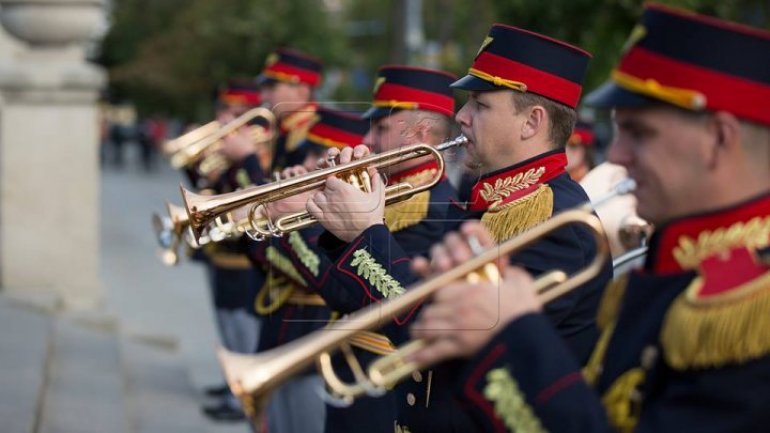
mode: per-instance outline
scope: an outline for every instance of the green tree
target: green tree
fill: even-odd
[[[321,0],[286,0],[278,2],[263,0],[231,0],[220,2],[205,0],[116,0],[113,14],[113,24],[102,45],[100,60],[110,71],[110,87],[114,97],[133,101],[141,113],[156,112],[174,113],[189,118],[205,119],[211,117],[212,101],[217,86],[232,76],[257,76],[267,55],[278,46],[291,46],[314,54],[329,64],[344,65],[347,61],[345,39],[331,28],[337,25]]]

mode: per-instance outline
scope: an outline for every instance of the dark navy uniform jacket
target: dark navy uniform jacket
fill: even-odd
[[[770,194],[714,212],[678,219],[656,230],[644,268],[630,274],[626,285],[612,285],[605,294],[601,309],[602,339],[583,374],[549,321],[541,314],[528,314],[508,324],[466,367],[455,387],[455,394],[474,420],[472,431],[626,432],[766,432],[770,423],[770,338],[767,323],[770,313],[770,270],[753,250],[770,244]]]
[[[304,231],[290,234],[281,239],[285,252],[292,258],[292,262],[313,291],[322,295],[328,305],[338,316],[352,312],[390,296],[399,294],[398,283],[384,280],[393,263],[385,262],[381,265],[363,258],[351,268],[350,262],[341,258],[376,247],[385,256],[391,248],[402,248],[407,255],[401,261],[409,261],[411,257],[428,254],[429,247],[441,239],[448,205],[454,198],[454,189],[445,177],[428,192],[423,192],[403,203],[387,206],[385,218],[387,225],[378,225],[369,230],[379,234],[388,241],[371,243],[370,237],[362,236],[350,243],[345,243],[327,232],[318,237]],[[393,431],[393,423],[396,418],[396,395],[389,393],[379,398],[364,397],[356,400],[352,407],[343,409],[327,408],[326,432],[355,432],[360,431],[389,433]],[[391,176],[390,183],[406,181],[416,184],[437,175],[437,166],[433,163],[427,163]],[[389,340],[375,337],[374,341],[365,341],[363,345],[353,346],[356,356],[364,366],[379,356],[378,351],[392,349]],[[342,379],[348,381],[353,379],[352,374],[338,356],[333,361]],[[390,330],[384,333],[393,341],[395,332]],[[367,276],[358,275],[359,268],[368,270]]]
[[[481,219],[491,230],[498,241],[502,241],[548,218],[558,212],[584,204],[589,199],[581,187],[564,172],[566,158],[562,151],[553,151],[481,177],[470,194],[471,202],[450,204],[442,231],[446,233],[458,229],[462,222],[473,219]],[[400,410],[398,424],[409,429],[412,433],[442,431],[465,431],[471,424],[464,409],[464,405],[452,398],[452,387],[459,372],[459,363],[445,363],[397,387]],[[548,317],[571,348],[566,356],[581,363],[586,361],[598,335],[595,323],[596,310],[603,288],[611,278],[611,266],[609,262],[601,275],[580,288],[546,307]],[[512,257],[511,261],[536,275],[548,270],[559,269],[571,273],[582,268],[594,258],[595,248],[592,236],[584,228],[566,227]],[[388,275],[405,287],[416,279],[410,272],[409,255],[400,247],[405,244],[391,242],[385,231],[376,226],[363,233],[355,251],[365,248],[378,264],[388,265]],[[350,275],[356,275],[357,267],[352,245],[344,254],[337,256],[336,268]],[[406,339],[406,327],[401,327],[401,338]],[[404,318],[399,318],[397,323],[403,322]]]

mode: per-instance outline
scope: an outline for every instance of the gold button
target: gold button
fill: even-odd
[[[407,402],[410,406],[414,406],[416,402],[416,398],[414,394],[412,393],[408,393],[407,396]]]
[[[421,373],[418,371],[414,371],[416,372],[413,372],[412,376],[415,382],[419,383],[422,382],[423,378]]]

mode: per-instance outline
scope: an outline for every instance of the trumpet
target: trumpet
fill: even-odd
[[[460,136],[452,140],[433,146],[426,144],[416,144],[378,154],[373,154],[349,163],[336,166],[330,161],[332,166],[299,176],[248,189],[215,196],[205,196],[193,193],[180,185],[183,200],[189,216],[191,229],[197,239],[214,219],[237,208],[250,205],[249,218],[254,239],[263,239],[270,236],[278,237],[286,233],[304,228],[319,222],[306,211],[280,217],[274,222],[270,217],[266,205],[273,202],[309,191],[321,189],[329,176],[335,176],[363,190],[368,192],[371,185],[368,172],[368,168],[383,169],[410,160],[427,156],[433,156],[438,164],[438,171],[432,180],[424,185],[416,186],[405,182],[389,186],[385,189],[386,205],[405,200],[417,193],[430,189],[440,181],[444,171],[444,160],[440,152],[466,144],[467,138]]]
[[[177,169],[190,166],[197,163],[197,169],[201,174],[206,175],[226,169],[230,164],[223,155],[218,152],[223,138],[240,128],[248,125],[256,120],[261,119],[265,122],[265,126],[253,125],[250,130],[251,139],[256,143],[266,143],[272,141],[275,135],[276,118],[268,108],[258,107],[250,110],[224,125],[217,121],[211,122],[164,145],[164,151],[171,155],[170,160],[172,166]]]
[[[162,216],[156,213],[152,217],[152,224],[160,249],[158,254],[161,262],[167,266],[173,266],[177,264],[179,259],[178,249],[185,232],[189,229],[189,222],[187,214],[183,207],[166,202],[167,216]]]
[[[222,126],[219,121],[214,120],[206,124],[184,134],[174,139],[165,141],[161,147],[161,151],[165,156],[170,157],[181,150],[190,145],[201,140],[206,137],[216,133]]]
[[[393,317],[405,313],[451,282],[465,278],[471,282],[486,279],[494,282],[500,278],[494,262],[499,256],[517,252],[555,231],[570,224],[583,224],[593,235],[597,250],[591,263],[571,276],[559,270],[550,271],[537,279],[535,285],[542,303],[547,303],[582,285],[599,274],[609,256],[609,249],[601,222],[592,213],[591,204],[564,211],[518,236],[485,251],[449,271],[412,286],[403,295],[360,310],[349,316],[348,320],[335,322],[323,330],[317,331],[280,347],[257,355],[243,355],[219,349],[218,356],[229,386],[242,403],[245,411],[253,423],[258,423],[270,393],[277,386],[316,361],[332,397],[345,405],[364,394],[377,395],[384,393],[400,380],[417,370],[427,367],[405,360],[405,355],[418,349],[423,343],[418,340],[408,344],[394,353],[372,363],[365,372],[350,351],[349,342],[357,334],[382,327]],[[343,352],[356,379],[355,383],[344,383],[334,372],[331,363],[331,353],[336,350]]]

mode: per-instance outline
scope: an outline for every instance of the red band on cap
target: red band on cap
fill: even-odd
[[[350,146],[354,146],[362,143],[363,139],[361,135],[349,132],[320,123],[316,123],[310,130],[309,133],[310,134]]]
[[[575,144],[587,146],[592,146],[594,142],[595,137],[593,132],[587,130],[579,129],[575,129],[569,141],[569,144]]]
[[[258,92],[242,90],[226,90],[220,95],[220,99],[224,102],[230,104],[238,103],[242,104],[251,105],[259,105],[261,102],[261,98]]]
[[[320,81],[320,74],[315,72],[295,67],[285,63],[278,62],[271,65],[265,69],[265,74],[269,77],[271,72],[276,72],[280,74],[297,77],[300,82],[306,83],[314,87],[318,85]],[[281,77],[274,77],[279,79]]]
[[[576,83],[560,77],[498,55],[484,51],[475,60],[472,67],[494,76],[498,76],[505,79],[519,81],[527,85],[528,91],[541,95],[575,108],[580,98],[582,87]]]
[[[697,91],[706,96],[706,108],[710,110],[724,110],[746,119],[770,125],[770,112],[767,108],[767,101],[770,101],[770,85],[763,84],[679,61],[655,53],[640,47],[634,47],[623,59],[618,69],[623,72],[641,79],[653,79],[666,86],[676,87]]]
[[[450,116],[454,116],[454,99],[448,96],[436,93],[421,90],[411,87],[384,82],[379,88],[373,100],[384,101],[412,102],[417,104],[420,109],[435,111]]]

